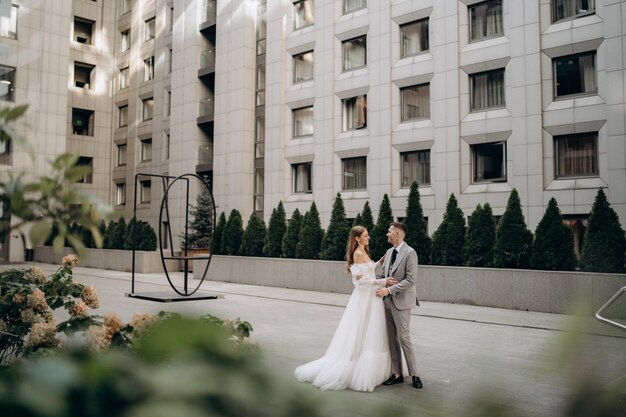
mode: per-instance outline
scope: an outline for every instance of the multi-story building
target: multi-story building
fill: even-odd
[[[349,217],[354,217],[368,200],[375,212],[385,193],[390,197],[394,216],[403,218],[410,183],[417,180],[430,234],[440,225],[449,195],[455,193],[466,216],[479,204],[490,203],[496,216],[503,214],[511,189],[518,189],[529,228],[534,229],[552,196],[580,238],[597,189],[604,188],[614,209],[626,226],[626,50],[625,0],[612,0],[136,0],[13,0],[10,13],[0,18],[0,43],[6,50],[0,58],[1,83],[10,86],[0,99],[6,103],[31,103],[28,117],[15,128],[34,143],[36,160],[9,145],[0,153],[0,172],[28,171],[28,175],[46,175],[46,160],[64,151],[78,154],[84,164],[93,166],[93,174],[78,185],[111,203],[128,216],[136,200],[139,215],[157,229],[163,189],[160,178],[141,176],[134,194],[135,174],[178,176],[192,171],[209,179],[219,212],[238,208],[246,219],[254,210],[266,219],[281,200],[289,216],[296,207],[305,212],[315,200],[324,226],[328,224],[334,195],[340,191]],[[187,205],[179,187],[169,193],[172,236],[178,236]],[[24,251],[18,239],[9,238],[0,257],[18,259]],[[194,182],[192,199],[199,188]]]

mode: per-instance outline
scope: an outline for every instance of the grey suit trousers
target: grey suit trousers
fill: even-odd
[[[384,302],[387,328],[391,359],[392,373],[401,375],[402,371],[401,348],[404,355],[410,376],[418,376],[414,352],[410,336],[410,309],[398,310],[392,302],[391,297],[387,297]]]

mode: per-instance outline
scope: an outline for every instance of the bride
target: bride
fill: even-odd
[[[367,229],[361,226],[351,228],[346,258],[348,271],[352,276],[352,281],[355,287],[334,335],[324,356],[312,362],[302,365],[295,369],[295,375],[298,380],[310,382],[323,390],[340,390],[348,388],[357,391],[372,391],[386,379],[390,372],[390,358],[383,301],[375,296],[377,288],[397,283],[391,278],[375,280],[375,263],[370,259],[368,243],[370,238]]]

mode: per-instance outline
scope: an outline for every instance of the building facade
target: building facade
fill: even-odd
[[[367,200],[376,212],[385,193],[390,197],[394,217],[404,217],[409,186],[417,180],[430,235],[441,223],[448,198],[453,192],[468,217],[478,204],[490,203],[496,216],[503,214],[511,189],[518,189],[527,223],[534,231],[550,198],[555,197],[563,214],[580,239],[598,187],[604,188],[623,225],[626,221],[626,22],[626,1],[614,0],[94,0],[12,0],[9,14],[0,17],[0,81],[11,88],[0,97],[1,105],[30,103],[28,117],[15,128],[34,143],[36,159],[10,145],[0,152],[0,175],[27,170],[28,175],[46,175],[46,161],[63,152],[75,153],[94,171],[77,186],[111,203],[121,214],[130,215],[136,202],[139,215],[158,230],[164,184],[160,177],[196,173],[209,180],[219,212],[238,209],[246,220],[254,210],[266,220],[281,200],[289,216],[296,207],[304,213],[315,200],[324,227],[328,224],[335,193],[341,193],[349,218],[356,217]],[[168,202],[171,224],[161,224],[161,239],[176,246],[187,207],[184,186],[171,187]],[[0,250],[0,259],[20,259],[24,249],[19,239],[10,237]],[[200,185],[192,181],[190,187],[192,202]]]

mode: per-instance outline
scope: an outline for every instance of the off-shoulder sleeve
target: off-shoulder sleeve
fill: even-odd
[[[372,286],[372,280],[368,277],[367,270],[367,264],[353,264],[350,268],[351,273],[352,277],[352,281],[355,286]],[[358,276],[362,276],[359,278]]]

